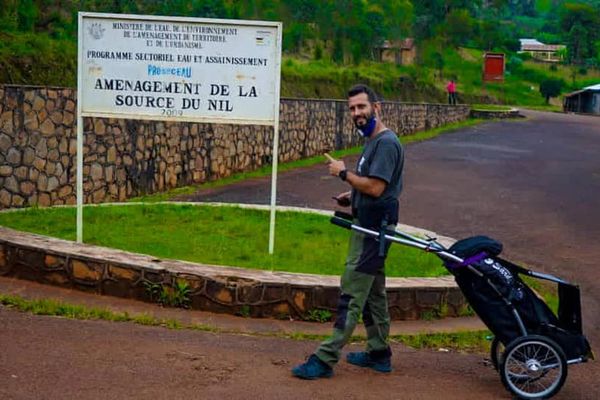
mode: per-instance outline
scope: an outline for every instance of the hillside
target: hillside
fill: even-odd
[[[98,2],[90,1],[48,3],[43,0],[3,0],[0,9],[0,83],[75,87],[76,77],[77,11],[84,11],[195,16],[200,17],[281,20],[284,27],[281,95],[285,97],[344,98],[346,87],[358,81],[370,83],[387,99],[414,102],[446,102],[445,85],[450,78],[457,79],[460,101],[470,103],[498,103],[543,107],[545,102],[539,91],[540,82],[552,78],[562,80],[562,94],[600,81],[600,2],[580,0],[567,1],[557,0],[466,1],[455,0],[426,2],[403,0],[251,0],[240,2],[225,0],[178,0],[166,3],[135,1]],[[566,43],[568,48],[560,65],[539,64],[516,52],[519,37],[534,37],[549,43]],[[376,61],[377,48],[384,40],[414,36],[416,45],[416,64],[400,66]],[[484,50],[500,51],[506,53],[507,71],[505,84],[483,84],[481,77]],[[557,97],[553,103],[561,104]]]

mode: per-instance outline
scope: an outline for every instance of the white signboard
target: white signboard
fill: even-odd
[[[241,124],[272,125],[274,130],[269,242],[269,254],[274,252],[276,184],[278,158],[279,102],[282,26],[280,22],[251,21],[88,13],[79,13],[78,52],[77,153],[77,242],[83,242],[83,117],[97,117]]]
[[[273,125],[279,104],[280,38],[281,24],[277,22],[225,20],[87,13],[81,13],[80,30],[80,63],[82,103],[82,115],[142,119]]]

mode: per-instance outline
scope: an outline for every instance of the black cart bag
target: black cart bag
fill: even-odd
[[[462,263],[446,261],[445,266],[455,277],[456,282],[471,307],[495,336],[505,345],[526,334],[537,334],[547,336],[560,345],[567,359],[575,359],[589,354],[591,350],[586,338],[582,335],[580,296],[578,287],[567,283],[559,283],[559,308],[557,317],[542,299],[528,286],[524,283],[519,274],[528,274],[528,270],[511,263],[498,257],[502,249],[502,244],[485,236],[477,236],[458,241],[449,248],[449,252],[463,259]],[[523,332],[519,319],[527,331]]]

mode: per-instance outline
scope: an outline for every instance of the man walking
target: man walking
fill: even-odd
[[[352,230],[345,270],[341,278],[341,292],[332,336],[325,340],[306,362],[293,368],[292,375],[304,379],[314,379],[333,376],[333,366],[340,360],[342,347],[348,342],[362,313],[367,333],[366,352],[350,352],[346,358],[349,363],[381,372],[391,372],[391,351],[388,341],[390,321],[386,294],[384,264],[390,244],[385,245],[385,253],[381,256],[379,242],[374,238]],[[402,189],[403,149],[396,134],[381,122],[381,105],[372,89],[365,85],[356,85],[348,91],[348,105],[351,116],[358,131],[367,140],[355,171],[347,170],[344,161],[333,159],[326,153],[329,163],[329,173],[340,178],[351,186],[351,190],[337,196],[338,203],[343,206],[351,205],[355,224],[378,231],[384,224],[391,229],[398,221],[398,197]]]

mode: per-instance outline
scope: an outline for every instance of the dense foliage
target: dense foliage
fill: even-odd
[[[564,77],[524,67],[525,56],[517,54],[520,38],[535,38],[548,44],[566,44],[565,63],[576,66],[570,75],[572,86],[589,71],[600,66],[600,0],[244,0],[174,0],[170,1],[142,0],[0,0],[0,82],[75,86],[77,12],[81,11],[221,18],[233,18],[283,21],[283,54],[290,60],[283,70],[283,95],[328,97],[340,93],[338,86],[355,79],[343,66],[357,67],[378,59],[378,50],[386,40],[396,41],[406,38],[414,38],[417,45],[417,66],[413,68],[398,67],[379,75],[381,70],[365,73],[370,81],[388,94],[402,91],[403,95],[393,97],[416,101],[443,99],[442,81],[450,76],[461,78],[464,85],[480,86],[480,64],[470,72],[466,83],[464,69],[457,70],[456,56],[465,48],[482,51],[489,50],[507,52],[509,74],[538,86],[543,79]],[[312,69],[318,77],[305,75],[298,66],[312,61]],[[486,93],[481,93],[462,100],[486,101]],[[333,71],[340,79],[321,78],[325,71]],[[328,79],[334,88],[329,90],[323,85]]]
[[[572,61],[594,60],[597,56],[600,37],[600,2],[576,0],[412,0],[248,0],[244,1],[222,0],[175,0],[167,2],[122,0],[104,1],[96,0],[64,1],[34,0],[1,0],[0,5],[0,24],[2,31],[45,32],[54,38],[75,37],[78,11],[84,11],[191,16],[195,17],[281,20],[284,24],[284,50],[298,53],[307,45],[319,46],[315,53],[326,54],[337,62],[350,61],[356,62],[374,57],[374,51],[384,40],[411,37],[440,40],[446,46],[470,45],[482,49],[502,48],[515,51],[517,38],[540,34],[545,41],[572,44],[569,56]]]

